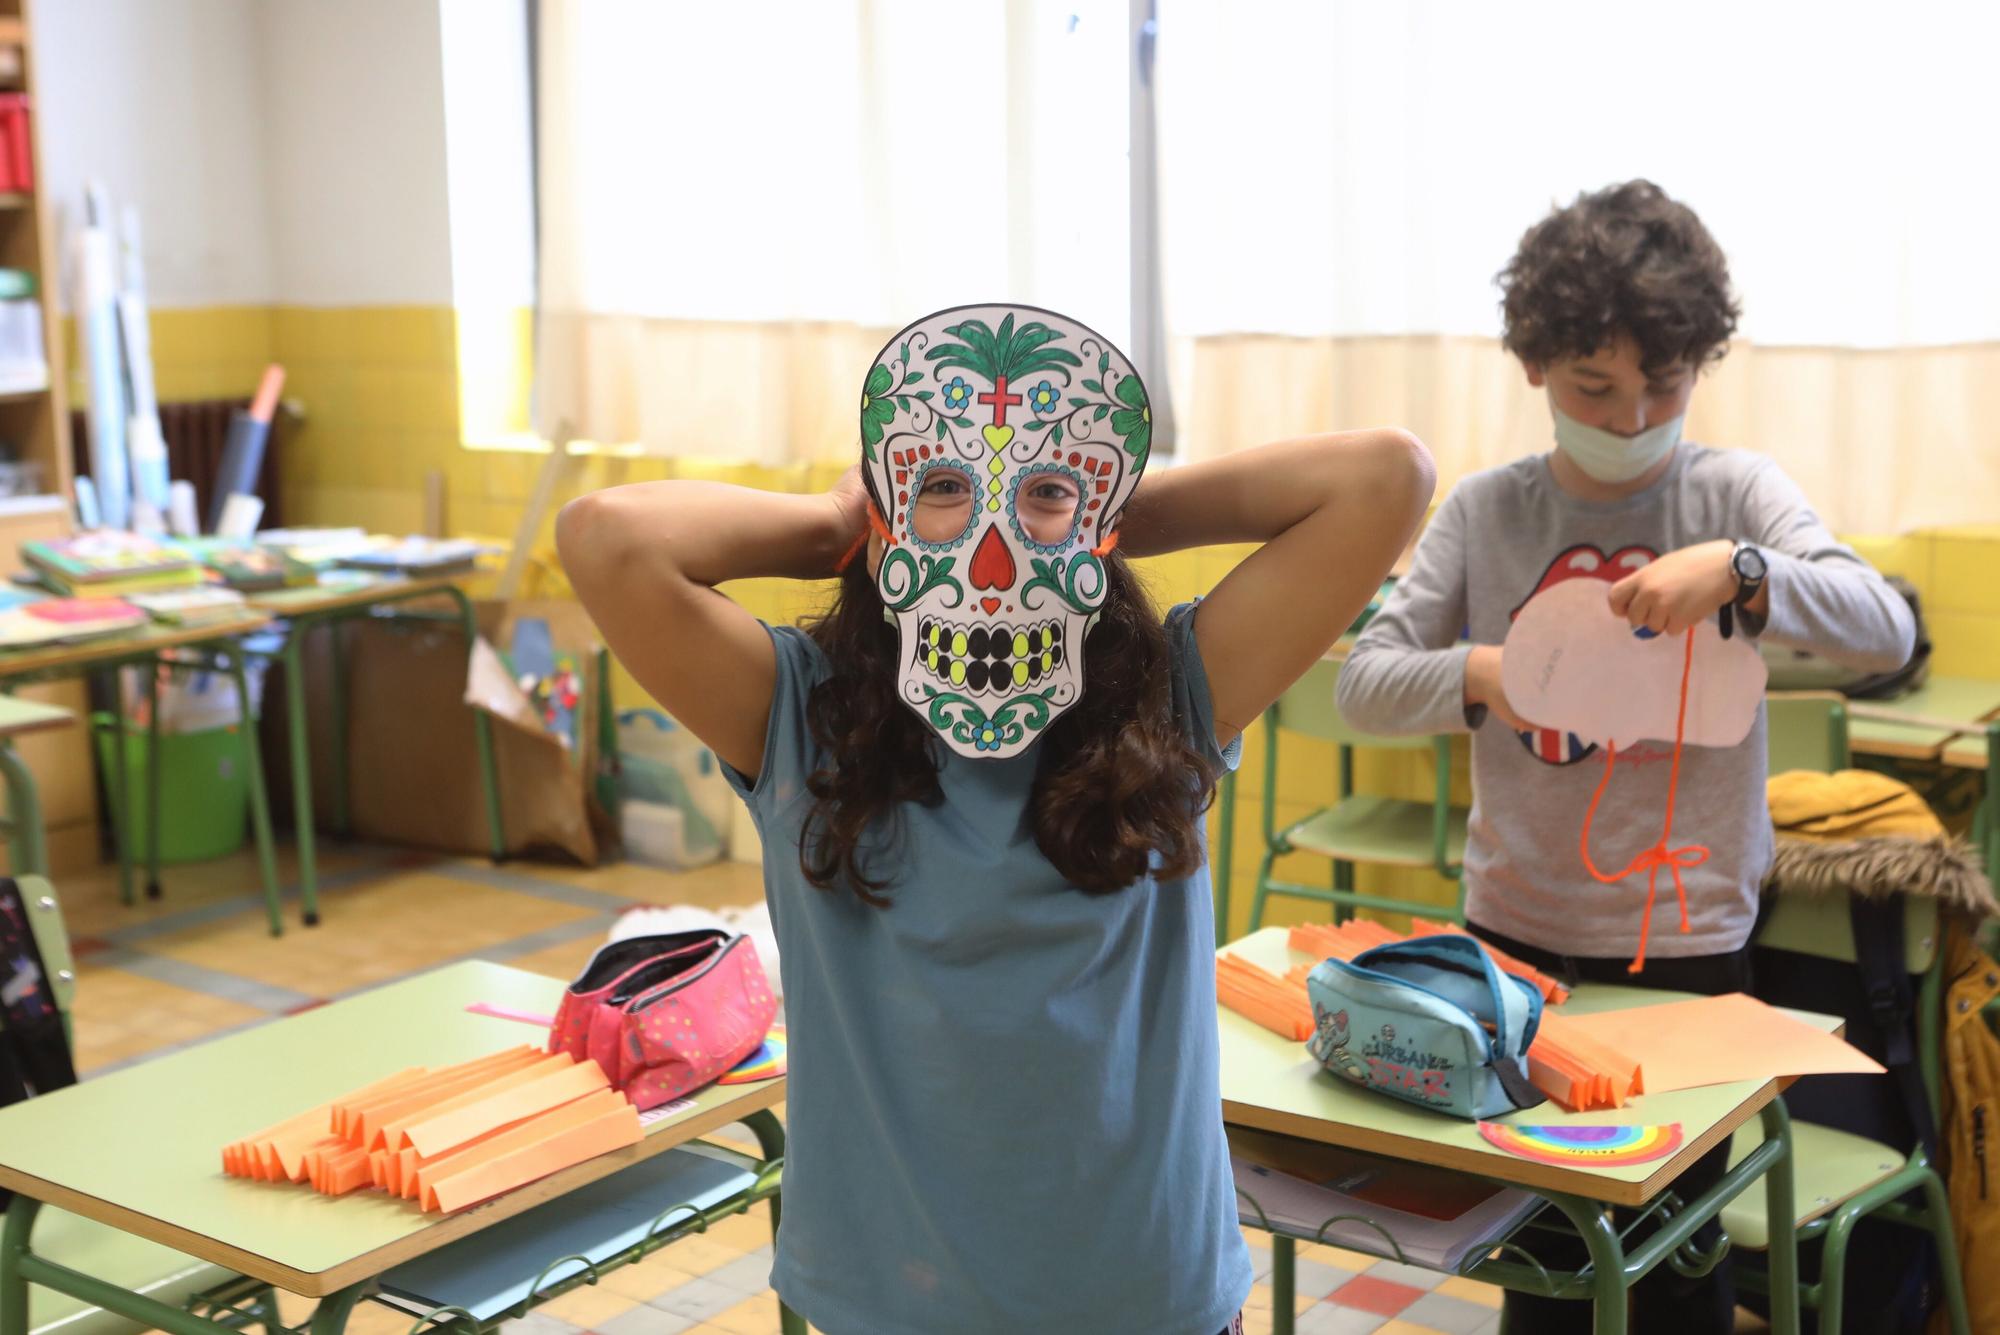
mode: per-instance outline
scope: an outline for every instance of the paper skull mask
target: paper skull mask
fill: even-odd
[[[1083,642],[1108,591],[1103,558],[1151,451],[1151,412],[1144,386],[1126,357],[1101,336],[1068,317],[1028,307],[986,304],[942,311],[909,325],[885,346],[868,373],[860,404],[864,479],[889,538],[875,582],[900,641],[899,694],[954,751],[975,758],[1004,758],[1024,750],[1083,692]],[[929,496],[932,513],[920,516],[918,499]],[[941,531],[937,514],[952,516]]]

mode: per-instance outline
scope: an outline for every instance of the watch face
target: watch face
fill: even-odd
[[[1741,580],[1752,583],[1762,582],[1767,573],[1767,563],[1761,553],[1753,547],[1744,546],[1737,549],[1732,558],[1732,567]]]

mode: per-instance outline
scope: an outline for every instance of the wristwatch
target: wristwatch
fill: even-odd
[[[1733,601],[1720,609],[1718,617],[1722,638],[1727,639],[1733,634],[1735,609],[1745,608],[1761,589],[1768,575],[1768,564],[1763,554],[1755,547],[1739,541],[1734,546],[1729,566],[1737,581],[1737,591]]]

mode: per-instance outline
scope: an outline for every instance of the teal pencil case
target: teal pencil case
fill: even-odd
[[[1316,1030],[1307,1045],[1314,1058],[1337,1077],[1412,1103],[1467,1119],[1488,1118],[1544,1102],[1528,1076],[1526,1054],[1539,1026],[1544,998],[1525,980],[1500,972],[1474,938],[1455,934],[1420,937],[1371,949],[1350,961],[1327,959],[1307,976]]]

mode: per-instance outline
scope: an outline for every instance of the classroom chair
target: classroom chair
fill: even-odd
[[[31,1240],[37,1255],[173,1306],[184,1306],[241,1327],[248,1322],[261,1323],[270,1335],[283,1332],[275,1291],[266,1285],[156,1243],[51,1206],[41,1208]],[[45,878],[24,875],[15,880],[28,911],[29,924],[46,969],[53,977],[56,1000],[73,1043],[70,1009],[75,985],[72,957],[55,890]],[[82,1299],[37,1285],[30,1288],[28,1335],[126,1335],[146,1329],[144,1324],[96,1307]]]
[[[1450,804],[1451,756],[1447,736],[1384,737],[1360,732],[1346,724],[1334,702],[1340,664],[1321,660],[1301,678],[1264,714],[1264,780],[1261,808],[1264,848],[1254,889],[1249,928],[1259,930],[1267,900],[1273,895],[1331,904],[1338,922],[1362,908],[1463,921],[1463,895],[1448,909],[1436,904],[1361,894],[1354,889],[1354,866],[1364,864],[1432,870],[1457,884],[1466,845],[1467,809]],[[1285,732],[1331,741],[1338,746],[1338,794],[1335,802],[1279,831],[1276,824],[1279,735]],[[1355,794],[1353,780],[1354,751],[1360,749],[1433,752],[1436,788],[1429,802]],[[1274,880],[1271,873],[1276,858],[1291,853],[1312,853],[1331,860],[1331,888]]]
[[[1846,698],[1834,692],[1773,692],[1766,699],[1769,772],[1775,774],[1794,769],[1829,773],[1850,767]]]
[[[1871,1214],[1929,1232],[1936,1246],[1953,1333],[1969,1335],[1968,1315],[1945,1185],[1921,1145],[1907,1151],[1852,1133],[1796,1119],[1791,1123],[1798,1241],[1824,1237],[1819,1282],[1799,1282],[1801,1305],[1818,1311],[1820,1335],[1840,1335],[1848,1243],[1857,1222]],[[1934,1116],[1938,1106],[1942,956],[1936,902],[1916,895],[1904,899],[1905,957],[1909,973],[1922,976],[1916,1003],[1919,1064]],[[1779,895],[1758,934],[1758,945],[1851,964],[1858,961],[1846,895]],[[1720,1220],[1733,1245],[1753,1252],[1767,1249],[1769,1232],[1765,1193],[1749,1191],[1725,1207]],[[1732,1167],[1761,1143],[1762,1134],[1754,1125],[1738,1130],[1732,1145]],[[1737,1275],[1746,1290],[1761,1285],[1766,1277],[1746,1266]],[[1922,1190],[1924,1205],[1912,1207],[1901,1199],[1914,1190]]]

